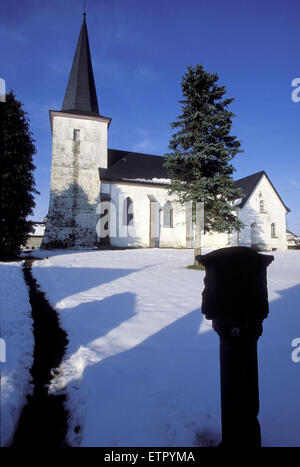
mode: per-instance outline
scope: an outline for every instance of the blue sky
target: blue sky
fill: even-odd
[[[237,168],[233,178],[240,178],[264,169],[291,211],[287,218],[288,228],[300,235],[300,104],[292,101],[292,80],[300,76],[299,34],[300,2],[295,0],[252,1],[156,0],[86,0],[88,29],[98,98],[101,114],[112,118],[109,134],[109,147],[162,155],[168,151],[168,144],[172,131],[169,123],[174,121],[180,112],[178,101],[181,97],[180,81],[188,66],[201,63],[207,71],[219,73],[219,83],[226,86],[227,96],[236,98],[230,109],[236,114],[232,131],[242,142],[244,153],[235,157],[233,164]],[[60,111],[82,20],[83,0],[71,0],[44,2],[36,0],[1,1],[0,32],[1,78],[5,78],[7,90],[12,89],[28,113],[37,148],[35,179],[41,195],[36,198],[35,219],[41,221],[48,211],[51,158],[51,139],[48,109]]]

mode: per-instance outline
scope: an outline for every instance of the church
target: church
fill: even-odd
[[[52,152],[50,202],[45,231],[41,247],[46,249],[67,248],[73,249],[110,247],[125,248],[153,248],[157,247],[176,248],[193,248],[195,233],[190,207],[178,204],[168,193],[169,176],[164,165],[164,157],[107,148],[107,136],[112,119],[100,114],[94,78],[85,14],[83,20],[61,110],[49,110],[52,138]],[[282,250],[287,248],[286,231],[286,215],[289,211],[266,173],[261,171],[236,181],[236,185],[243,191],[243,197],[235,202],[234,210],[244,225],[243,230],[231,234],[223,233],[203,233],[201,237],[202,247],[219,247],[239,245],[252,246],[262,250]]]

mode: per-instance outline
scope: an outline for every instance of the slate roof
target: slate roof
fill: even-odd
[[[165,180],[169,178],[167,170],[163,165],[165,158],[162,156],[158,156],[133,152],[112,149],[108,149],[108,169],[99,168],[100,179],[104,181],[125,181],[141,183],[159,184],[158,179]],[[160,184],[166,184],[164,181]]]
[[[286,229],[286,232],[294,237],[298,238],[299,236],[290,231],[291,230]]]
[[[245,205],[256,186],[262,177],[265,173],[264,171],[261,171],[246,177],[236,180],[236,187],[241,189],[244,194],[244,197],[242,197],[242,200],[238,207],[242,208]]]
[[[29,234],[29,237],[41,237],[44,235],[45,227],[45,222],[32,221],[32,225],[34,230],[33,232]]]
[[[82,114],[99,115],[99,110],[93,72],[88,35],[85,14],[83,16],[83,21],[78,40],[76,49],[70,74],[62,106],[62,111]]]
[[[243,192],[245,196],[243,197],[241,202],[238,206],[238,207],[243,208],[243,207],[246,203],[260,180],[265,175],[277,195],[279,199],[288,212],[290,212],[290,210],[285,204],[278,193],[265,171],[261,171],[240,179],[235,182],[236,183],[236,187],[241,189]]]

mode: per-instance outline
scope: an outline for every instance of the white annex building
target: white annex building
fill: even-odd
[[[94,80],[85,15],[85,13],[61,111],[50,110],[50,117],[52,136],[52,159],[50,204],[42,248],[92,248],[104,246],[121,247],[163,247],[192,248],[194,233],[189,208],[178,204],[168,194],[169,175],[163,165],[165,157],[117,150],[107,148],[107,134],[112,119],[100,115]],[[286,230],[286,215],[289,211],[265,172],[262,171],[236,181],[236,185],[243,190],[244,196],[235,202],[235,211],[246,227],[240,232],[230,235],[226,234],[208,233],[202,235],[202,247],[237,245],[255,246],[264,250],[287,249]]]

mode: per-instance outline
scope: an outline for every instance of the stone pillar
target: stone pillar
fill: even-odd
[[[257,341],[262,333],[262,322],[268,315],[267,281],[266,272],[267,266],[273,261],[274,257],[260,254],[249,247],[231,247],[216,250],[211,253],[197,257],[198,261],[205,266],[206,274],[204,281],[205,287],[203,292],[202,311],[206,318],[212,321],[213,328],[219,334],[220,340],[221,401],[222,419],[222,447],[261,447],[260,425],[257,418],[259,410],[259,397],[257,359]]]

